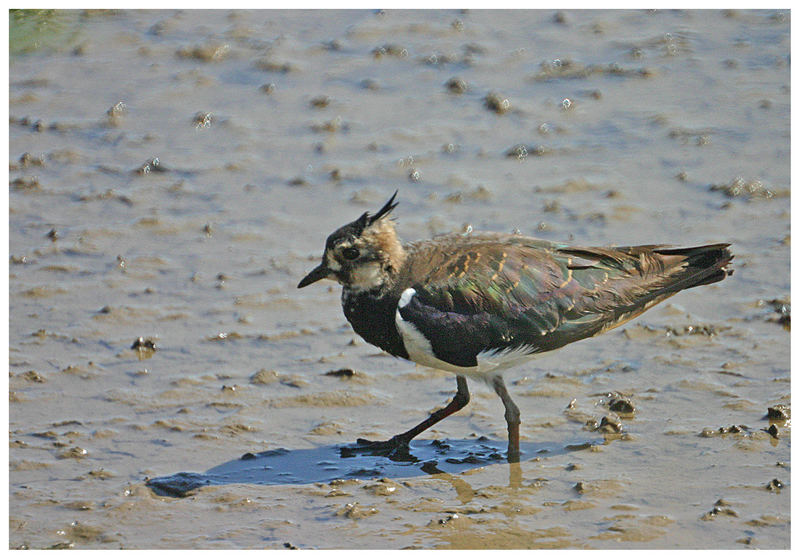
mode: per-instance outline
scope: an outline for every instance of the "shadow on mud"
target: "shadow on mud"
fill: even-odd
[[[247,453],[238,459],[221,464],[203,473],[181,472],[171,475],[148,479],[146,483],[156,494],[164,496],[184,497],[197,488],[212,485],[222,485],[239,483],[265,485],[295,485],[346,479],[413,477],[441,473],[456,474],[479,467],[506,462],[506,442],[482,438],[465,440],[414,440],[407,449],[396,450],[391,453],[368,451],[352,446],[335,445],[308,449],[289,450],[281,448],[257,453]],[[574,444],[552,443],[521,443],[521,462],[537,457],[557,456],[591,447],[591,442],[582,441]]]

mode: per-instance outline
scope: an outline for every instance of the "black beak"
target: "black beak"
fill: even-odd
[[[329,277],[330,271],[323,262],[304,277],[299,283],[297,287],[302,288],[307,286],[318,281]]]

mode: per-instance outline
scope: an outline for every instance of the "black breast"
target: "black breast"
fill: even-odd
[[[408,358],[402,339],[395,325],[395,320],[398,298],[390,296],[382,296],[373,292],[353,292],[345,290],[342,295],[342,303],[345,316],[352,326],[355,332],[368,342],[397,357]]]

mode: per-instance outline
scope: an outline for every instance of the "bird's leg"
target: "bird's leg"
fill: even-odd
[[[507,458],[509,462],[519,462],[520,455],[519,444],[519,434],[520,416],[519,409],[513,401],[507,390],[504,382],[502,376],[496,376],[493,380],[493,387],[495,391],[501,399],[505,407],[505,418],[507,422],[508,434],[508,445]]]
[[[403,433],[397,435],[386,441],[369,441],[365,439],[358,439],[356,443],[360,446],[379,449],[390,449],[408,445],[411,440],[422,432],[441,420],[458,411],[467,405],[470,399],[470,395],[465,377],[459,375],[456,377],[457,383],[457,392],[452,401],[448,403],[445,407],[433,412],[430,417],[411,429]]]

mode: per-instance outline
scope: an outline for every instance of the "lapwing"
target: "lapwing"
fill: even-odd
[[[727,242],[681,249],[662,245],[599,247],[576,246],[514,234],[488,233],[452,234],[404,244],[398,239],[390,214],[396,206],[396,192],[376,214],[366,213],[328,235],[321,263],[299,282],[298,289],[323,279],[333,279],[342,285],[341,301],[346,318],[361,338],[394,356],[425,366],[456,373],[457,392],[449,403],[416,426],[385,441],[356,440],[360,448],[389,451],[408,446],[409,441],[434,424],[466,406],[470,400],[467,379],[483,381],[491,386],[504,403],[508,434],[508,461],[518,461],[520,413],[504,384],[503,371],[541,354],[615,328],[684,289],[715,283],[733,273],[729,266],[733,258]]]

